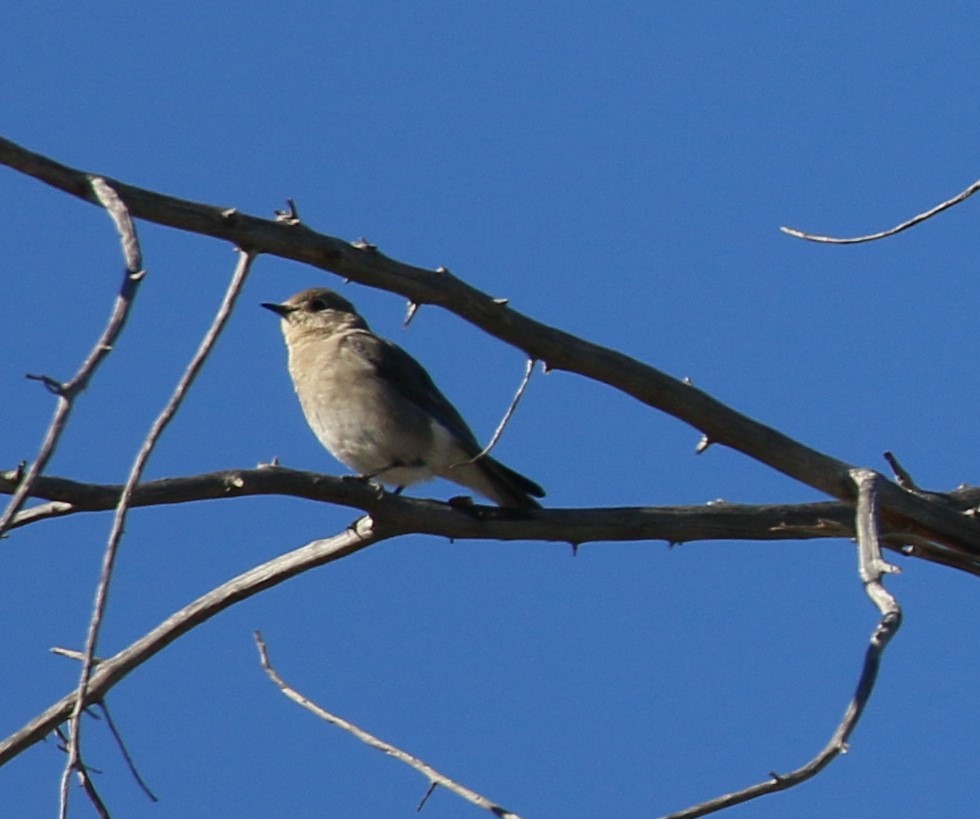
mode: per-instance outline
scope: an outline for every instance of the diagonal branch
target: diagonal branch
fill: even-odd
[[[285,682],[271,664],[266,645],[260,633],[256,631],[254,637],[260,656],[260,664],[267,675],[285,696],[321,719],[346,731],[362,742],[402,762],[429,779],[430,787],[418,808],[419,811],[436,786],[441,786],[465,800],[503,819],[522,819],[519,815],[508,810],[469,788],[441,773],[419,758],[373,735],[345,719],[322,708]]]
[[[284,582],[297,575],[347,556],[403,532],[395,527],[381,527],[366,516],[353,523],[349,529],[332,537],[315,541],[264,563],[227,581],[173,614],[148,633],[115,655],[100,661],[90,677],[82,706],[100,702],[110,690],[136,668],[161,651],[184,634],[237,603]],[[0,767],[43,739],[72,715],[79,701],[77,688],[59,700],[21,728],[0,742]]]
[[[111,819],[111,815],[98,792],[90,775],[90,769],[83,765],[77,767],[78,782],[93,808],[100,819]],[[60,726],[56,726],[55,732],[59,740],[59,749],[67,751],[69,741]]]
[[[116,744],[131,775],[139,787],[151,802],[159,802],[159,798],[152,791],[139,771],[133,758],[127,747],[104,698],[97,704],[102,714],[108,729]]]

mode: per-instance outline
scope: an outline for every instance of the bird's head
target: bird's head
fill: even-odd
[[[332,290],[325,288],[311,288],[298,293],[281,303],[262,303],[262,306],[280,316],[284,333],[288,340],[295,335],[304,335],[308,333],[329,334],[342,330],[357,328],[367,328],[367,324],[351,303]]]

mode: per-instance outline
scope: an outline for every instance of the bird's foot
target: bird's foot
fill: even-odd
[[[341,480],[361,484],[371,488],[375,490],[376,494],[379,499],[385,494],[385,490],[384,485],[374,479],[377,473],[373,473],[366,475],[347,475],[341,476]]]

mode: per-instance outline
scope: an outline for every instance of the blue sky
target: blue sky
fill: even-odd
[[[942,490],[978,479],[975,202],[887,242],[847,248],[813,246],[779,234],[779,224],[845,235],[883,229],[961,190],[978,176],[978,12],[968,4],[584,4],[86,4],[36,3],[3,13],[0,40],[0,134],[65,163],[178,196],[268,216],[291,195],[311,228],[351,240],[365,236],[392,257],[427,267],[441,266],[536,318],[638,357],[832,456],[885,470],[880,452],[892,449],[923,486]],[[849,542],[586,545],[574,559],[565,545],[405,538],[385,543],[261,595],[211,621],[140,669],[110,694],[109,704],[160,804],[146,803],[99,725],[84,734],[103,794],[118,816],[411,816],[425,789],[422,778],[286,703],[260,672],[250,630],[262,628],[281,674],[311,697],[527,817],[656,816],[798,766],[825,744],[849,698],[876,613],[862,592]],[[260,258],[221,345],[149,465],[148,477],[177,476],[278,459],[294,468],[342,473],[306,428],[288,382],[278,326],[258,305],[318,284],[340,287],[376,328],[418,356],[483,440],[493,431],[523,373],[523,357],[449,314],[425,307],[405,332],[402,300],[279,259]],[[850,753],[803,787],[728,812],[731,817],[973,816],[980,720],[973,712],[976,580],[905,559],[889,582],[907,615]],[[694,456],[697,431],[575,375],[536,376],[496,454],[546,487],[554,507],[812,501],[817,494],[727,449]],[[4,168],[0,318],[0,463],[6,469],[36,452],[53,400],[25,371],[70,376],[102,327],[121,273],[117,239],[105,214]],[[140,223],[148,276],[122,341],[81,401],[49,472],[82,480],[119,482],[210,319],[235,261],[230,248],[215,241]],[[252,565],[346,526],[351,510],[269,497],[137,511],[130,517],[101,651],[115,652],[204,591]],[[51,645],[81,645],[110,518],[91,514],[19,529],[0,548],[2,735],[13,731],[75,684],[75,665],[46,653]],[[22,816],[52,816],[63,757],[48,741],[0,769],[0,802]],[[439,791],[424,808],[429,819],[486,815]],[[437,482],[413,491],[445,499],[456,492]],[[77,792],[72,816],[92,815]]]

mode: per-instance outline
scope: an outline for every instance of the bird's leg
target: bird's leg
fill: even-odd
[[[423,462],[419,461],[412,464],[408,464],[400,460],[395,460],[383,467],[368,473],[344,476],[344,480],[349,480],[361,482],[374,486],[377,490],[379,499],[384,494],[385,490],[382,482],[376,480],[380,476],[391,470],[402,468],[409,468],[422,466]],[[404,490],[405,486],[401,485],[392,490],[392,494],[398,495]]]
[[[362,480],[371,481],[386,472],[395,469],[407,467],[409,465],[399,460],[395,460],[381,468],[368,473],[364,473],[359,476]]]

